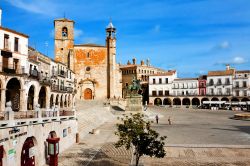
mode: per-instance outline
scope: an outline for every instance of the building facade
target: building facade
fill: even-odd
[[[64,65],[64,71],[68,73],[59,78],[60,64],[51,59],[34,49],[28,46],[28,36],[22,33],[0,26],[0,85],[1,89],[0,108],[0,165],[44,165],[48,160],[48,144],[45,139],[59,137],[60,153],[73,144],[76,137],[77,129],[77,124],[75,112],[74,72]],[[63,85],[61,89],[57,88],[53,89],[54,83],[59,86]],[[69,76],[71,72],[71,77]]]
[[[122,96],[121,91],[122,87],[121,80],[121,74],[119,66],[116,62],[116,28],[110,22],[106,29],[106,42],[105,46],[93,44],[74,44],[74,21],[64,18],[62,19],[58,19],[54,21],[55,33],[55,60],[65,65],[76,73],[77,83],[77,93],[76,95],[77,99],[85,100],[104,99]]]

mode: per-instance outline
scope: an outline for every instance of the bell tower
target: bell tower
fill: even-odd
[[[116,64],[116,29],[113,25],[111,21],[110,22],[106,28],[106,38],[107,56],[107,89],[107,98],[110,98],[115,96],[115,90],[114,90],[116,86],[115,87],[115,82],[116,74],[115,76]]]
[[[74,70],[73,65],[74,67],[74,56],[73,52],[74,42],[74,21],[64,18],[60,19],[58,19],[54,20],[54,28],[55,34],[54,39],[55,45],[54,50],[55,48],[55,60],[62,63],[66,65],[72,70]]]

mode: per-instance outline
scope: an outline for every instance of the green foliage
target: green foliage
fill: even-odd
[[[134,154],[136,157],[136,165],[138,165],[139,159],[142,155],[148,155],[151,157],[163,158],[164,157],[166,153],[164,149],[164,141],[166,138],[166,136],[163,136],[159,137],[159,134],[151,128],[151,124],[152,122],[144,120],[144,115],[139,113],[136,114],[131,114],[131,116],[126,116],[125,114],[123,118],[121,118],[122,123],[118,124],[117,125],[117,130],[115,133],[119,138],[118,142],[116,142],[115,146],[118,147],[125,146],[127,150],[128,149],[133,145],[135,150]]]

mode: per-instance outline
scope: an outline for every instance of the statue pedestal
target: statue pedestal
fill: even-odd
[[[141,111],[143,110],[142,101],[142,96],[140,95],[130,95],[132,96],[127,96],[126,99],[127,100],[126,103],[125,111]]]

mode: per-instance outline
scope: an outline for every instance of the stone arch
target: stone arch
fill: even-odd
[[[47,105],[46,101],[47,95],[47,91],[45,86],[42,86],[39,92],[38,104],[40,104],[40,108],[46,108],[46,103]]]
[[[26,138],[26,139],[23,144],[21,154],[21,166],[35,166],[36,160],[37,153],[36,155],[37,149],[37,141],[34,136],[30,137]],[[33,148],[35,153],[35,155],[31,157],[30,157],[29,153],[31,148]]]
[[[170,98],[165,98],[163,101],[163,105],[171,105],[172,103]]]
[[[61,95],[60,102],[60,108],[63,108],[64,103],[63,102],[63,95]]]
[[[67,100],[67,93],[64,98],[65,98],[64,101],[64,107],[68,107]]]
[[[51,94],[50,99],[50,108],[53,108],[54,104],[54,94]]]
[[[231,99],[231,102],[239,102],[239,99],[234,97],[234,98]]]
[[[213,101],[218,101],[220,100],[216,97],[214,97],[210,100]]]
[[[68,95],[68,107],[72,106],[71,105],[71,95]]]
[[[243,102],[250,101],[250,99],[248,98],[242,98],[241,102],[242,101]]]
[[[203,98],[202,97],[201,102],[203,105],[203,101],[209,101],[209,99],[207,98]]]
[[[227,97],[223,97],[222,99],[221,97],[221,101],[224,101],[229,102],[229,99]]]
[[[56,96],[55,105],[59,106],[60,105],[59,102],[60,98],[58,93]]]
[[[154,105],[162,105],[162,100],[159,98],[155,98],[154,103]]]
[[[33,85],[31,85],[28,92],[27,106],[27,110],[34,110],[34,100],[35,90],[35,86]]]
[[[182,104],[185,105],[190,105],[190,99],[189,98],[185,98],[182,100]]]
[[[174,98],[173,101],[173,105],[181,105],[181,99],[179,98]]]
[[[19,111],[20,109],[20,93],[21,85],[20,81],[16,78],[13,78],[9,80],[6,87],[6,95],[5,93],[6,102],[7,102],[11,101],[12,105],[12,110],[15,111]]]
[[[90,88],[86,88],[84,91],[84,99],[87,100],[92,100],[93,96],[93,94],[91,93],[93,93],[91,89]]]
[[[192,101],[192,105],[196,105],[196,106],[200,105],[200,100],[197,98],[193,98]]]

